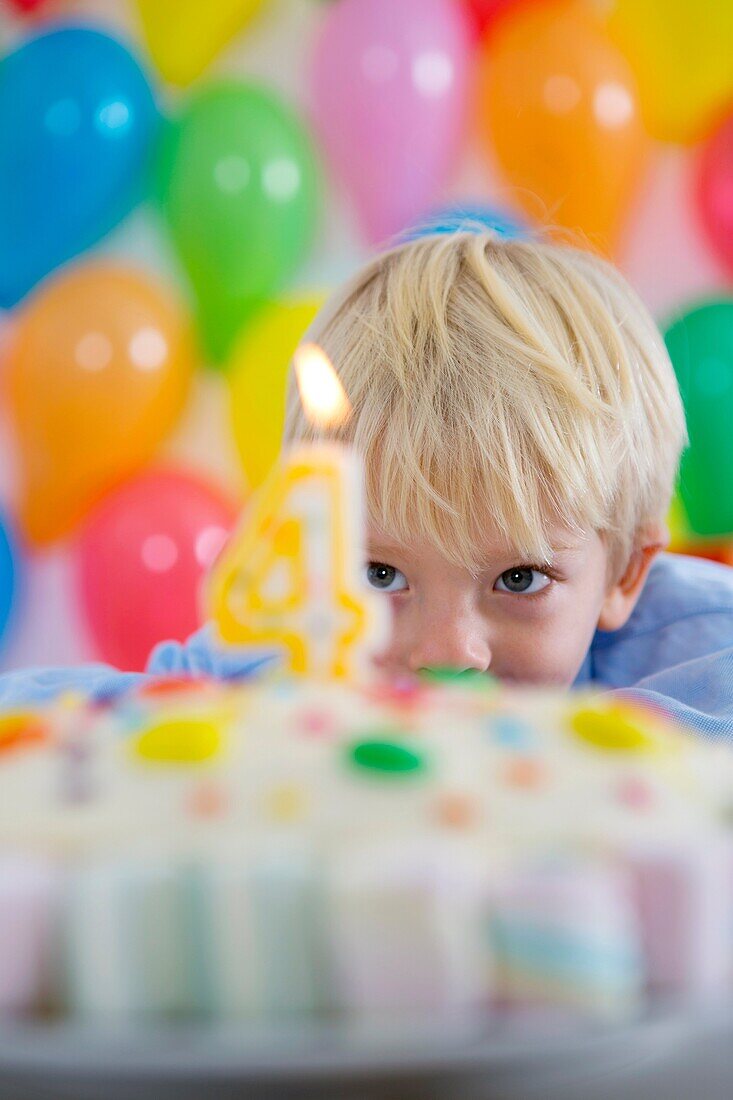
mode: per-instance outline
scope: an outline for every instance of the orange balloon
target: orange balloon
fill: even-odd
[[[513,188],[513,197],[535,220],[581,232],[591,246],[606,252],[614,248],[643,169],[648,140],[642,124],[636,87],[631,69],[591,11],[573,0],[534,1],[508,11],[481,48],[479,74],[479,123],[482,138],[494,153]]]
[[[20,312],[8,346],[5,390],[17,439],[23,483],[20,518],[28,538],[36,544],[45,544],[67,533],[110,486],[146,463],[177,419],[185,403],[194,363],[193,343],[187,321],[175,304],[159,288],[134,271],[103,263],[91,263],[63,273],[41,288]]]

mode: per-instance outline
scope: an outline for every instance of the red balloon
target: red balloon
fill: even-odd
[[[733,273],[733,115],[726,118],[703,145],[698,163],[697,184],[697,201],[703,225],[713,251],[723,262],[729,271]]]
[[[143,669],[153,645],[164,639],[185,640],[201,623],[199,598],[202,581],[231,530],[237,515],[237,507],[218,489],[197,475],[171,470],[149,471],[130,480],[106,497],[87,519],[79,538],[76,561],[78,586],[84,615],[101,658],[126,671]]]
[[[42,6],[45,2],[45,0],[9,0],[13,5],[22,12],[27,13],[34,11]]]
[[[466,0],[467,6],[472,17],[479,35],[488,30],[502,14],[510,8],[515,6],[522,0]]]

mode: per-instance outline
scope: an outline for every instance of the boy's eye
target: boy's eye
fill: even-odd
[[[550,584],[550,577],[538,569],[527,567],[515,567],[502,573],[495,583],[496,590],[509,592],[515,594],[533,594],[542,590]]]
[[[406,590],[408,586],[406,576],[394,567],[384,563],[371,562],[367,564],[366,572],[367,582],[372,587],[381,591],[392,593]]]

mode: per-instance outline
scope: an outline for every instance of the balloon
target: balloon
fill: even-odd
[[[614,0],[610,13],[609,31],[631,63],[639,82],[643,114],[650,134],[664,141],[692,142],[700,138],[712,119],[733,95],[733,3],[729,0],[662,0]]]
[[[94,30],[66,27],[31,39],[0,63],[0,308],[15,305],[46,273],[99,240],[137,203],[143,193],[159,119],[150,88],[135,59],[115,40]]]
[[[0,515],[0,642],[4,642],[14,612],[20,580],[21,569],[19,552],[14,535],[6,517]]]
[[[314,54],[312,75],[315,116],[327,153],[352,195],[365,237],[372,243],[382,242],[412,223],[432,202],[455,166],[464,122],[470,36],[468,22],[460,6],[448,0],[343,0],[327,11]]]
[[[40,8],[47,0],[10,0],[10,3],[22,13],[30,13]]]
[[[706,559],[728,565],[733,565],[733,546],[729,543],[724,542],[720,543],[716,542],[711,543],[703,541],[699,541],[688,544],[681,544],[670,548],[671,552]]]
[[[679,492],[690,527],[697,535],[726,535],[733,532],[733,373],[733,300],[721,300],[700,305],[674,320],[665,333],[665,341],[674,366],[685,406],[690,443],[682,458]]]
[[[733,274],[733,115],[729,115],[718,127],[702,147],[697,167],[697,203],[703,225],[711,247],[717,256],[723,261],[729,273]]]
[[[200,325],[206,350],[218,362],[226,355],[237,332],[258,307],[275,293],[295,270],[312,242],[318,202],[318,174],[311,142],[299,119],[271,94],[255,87],[231,81],[208,86],[191,98],[165,144],[161,168],[162,201],[173,241],[193,284],[198,301]]]
[[[640,176],[647,142],[641,123],[633,79],[626,61],[609,41],[591,13],[570,0],[547,3],[532,3],[505,14],[480,57],[480,123],[483,140],[490,146],[514,189],[513,197],[532,215],[554,224],[582,231],[593,245],[604,249],[616,243],[624,216]]]
[[[669,551],[676,553],[706,558],[727,564],[731,564],[731,545],[725,541],[706,538],[692,531],[680,495],[679,487],[677,487],[672,500],[667,518],[667,524],[670,535]]]
[[[77,544],[76,569],[81,608],[101,658],[120,668],[131,671],[143,668],[152,647],[164,638],[182,641],[200,625],[198,596],[201,582],[219,552],[236,519],[237,509],[219,490],[197,476],[180,471],[162,470],[143,473],[115,490],[101,502],[85,522]]]
[[[687,545],[694,539],[694,535],[691,531],[685,510],[677,487],[672,499],[667,517],[667,525],[670,536],[670,549],[676,551]]]
[[[466,0],[467,7],[471,15],[479,34],[493,30],[498,20],[504,13],[517,4],[520,0]],[[527,0],[523,0],[526,4]]]
[[[400,235],[400,241],[411,241],[428,235],[452,233],[466,231],[480,232],[486,230],[491,230],[504,238],[523,238],[527,236],[527,230],[512,216],[496,208],[477,204],[451,204],[436,209],[415,225]]]
[[[180,413],[186,400],[193,364],[193,351],[188,325],[178,308],[153,284],[131,270],[95,262],[62,274],[40,290],[20,313],[10,338],[6,368],[7,398],[18,442],[24,485],[21,520],[28,537],[35,543],[46,543],[68,532],[108,486],[147,462]]]
[[[274,303],[265,309],[245,332],[235,348],[228,376],[230,388],[232,424],[237,447],[249,486],[254,489],[263,482],[279,453],[284,424],[286,385],[289,365],[294,351],[322,304],[320,300],[309,300]]]
[[[232,37],[250,21],[262,5],[262,0],[207,0],[206,4],[198,0],[137,0],[144,34],[150,53],[158,69],[167,80],[178,85],[186,85],[199,76]]]

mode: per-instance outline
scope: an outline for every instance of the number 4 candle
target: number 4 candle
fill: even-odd
[[[386,637],[387,600],[366,588],[362,578],[364,567],[362,465],[355,450],[335,441],[319,440],[297,444],[279,461],[213,571],[210,594],[212,616],[222,639],[228,643],[278,649],[284,653],[286,666],[291,672],[321,678],[354,678],[365,672],[371,655]],[[297,349],[293,360],[305,414],[318,429],[325,430],[345,422],[351,411],[345,392],[324,351],[310,343]]]

